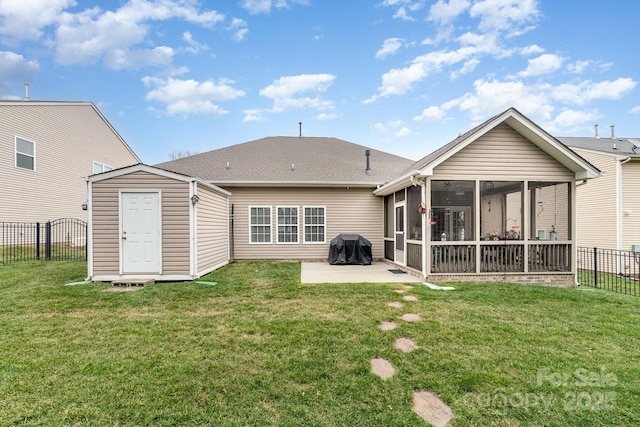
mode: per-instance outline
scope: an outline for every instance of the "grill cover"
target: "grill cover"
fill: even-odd
[[[370,265],[372,260],[371,242],[367,239],[357,234],[340,234],[333,239],[330,243],[330,247],[328,260],[330,264],[334,265],[341,264]]]

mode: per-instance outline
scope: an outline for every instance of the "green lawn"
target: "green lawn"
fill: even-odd
[[[502,284],[455,283],[456,291],[433,291],[419,284],[408,292],[420,299],[399,309],[386,306],[387,302],[402,301],[398,284],[350,284],[300,285],[298,263],[235,263],[202,278],[219,283],[214,287],[192,283],[160,283],[135,292],[104,292],[109,284],[62,285],[85,278],[85,262],[27,262],[0,265],[0,425],[4,425],[307,426],[424,426],[425,422],[412,412],[413,391],[434,391],[454,410],[453,426],[640,426],[640,327],[640,299],[596,290],[568,289]],[[381,356],[395,365],[396,375],[385,382],[370,372],[370,360]],[[414,340],[421,348],[407,354],[392,346],[400,336]],[[420,323],[407,323],[398,318],[409,311],[423,317]],[[379,323],[394,319],[400,326],[393,331],[380,331]]]

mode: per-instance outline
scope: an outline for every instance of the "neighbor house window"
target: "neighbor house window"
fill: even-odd
[[[271,243],[271,206],[254,206],[250,208],[250,243]]]
[[[31,170],[35,170],[35,143],[15,136],[15,167]]]
[[[114,169],[112,167],[102,163],[94,161],[93,164],[93,173],[96,174],[112,170]]]
[[[279,206],[277,209],[277,243],[298,243],[298,207],[285,207]]]
[[[304,243],[325,243],[325,236],[326,232],[325,223],[325,207],[310,206],[308,207],[304,207]]]

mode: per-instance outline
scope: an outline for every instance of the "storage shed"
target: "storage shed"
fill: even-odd
[[[192,280],[210,272],[230,262],[229,192],[196,178],[142,164],[138,164],[88,177],[88,279],[96,281],[108,281],[134,279],[151,279],[163,281]]]

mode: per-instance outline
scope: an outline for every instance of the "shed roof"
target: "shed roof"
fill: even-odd
[[[279,136],[264,138],[222,148],[156,165],[161,168],[200,178],[218,185],[314,186],[350,185],[374,188],[397,177],[399,173],[413,163],[412,160],[339,139],[327,137],[292,137]],[[369,161],[370,171],[366,171],[367,159],[365,153],[368,149],[370,153]]]

